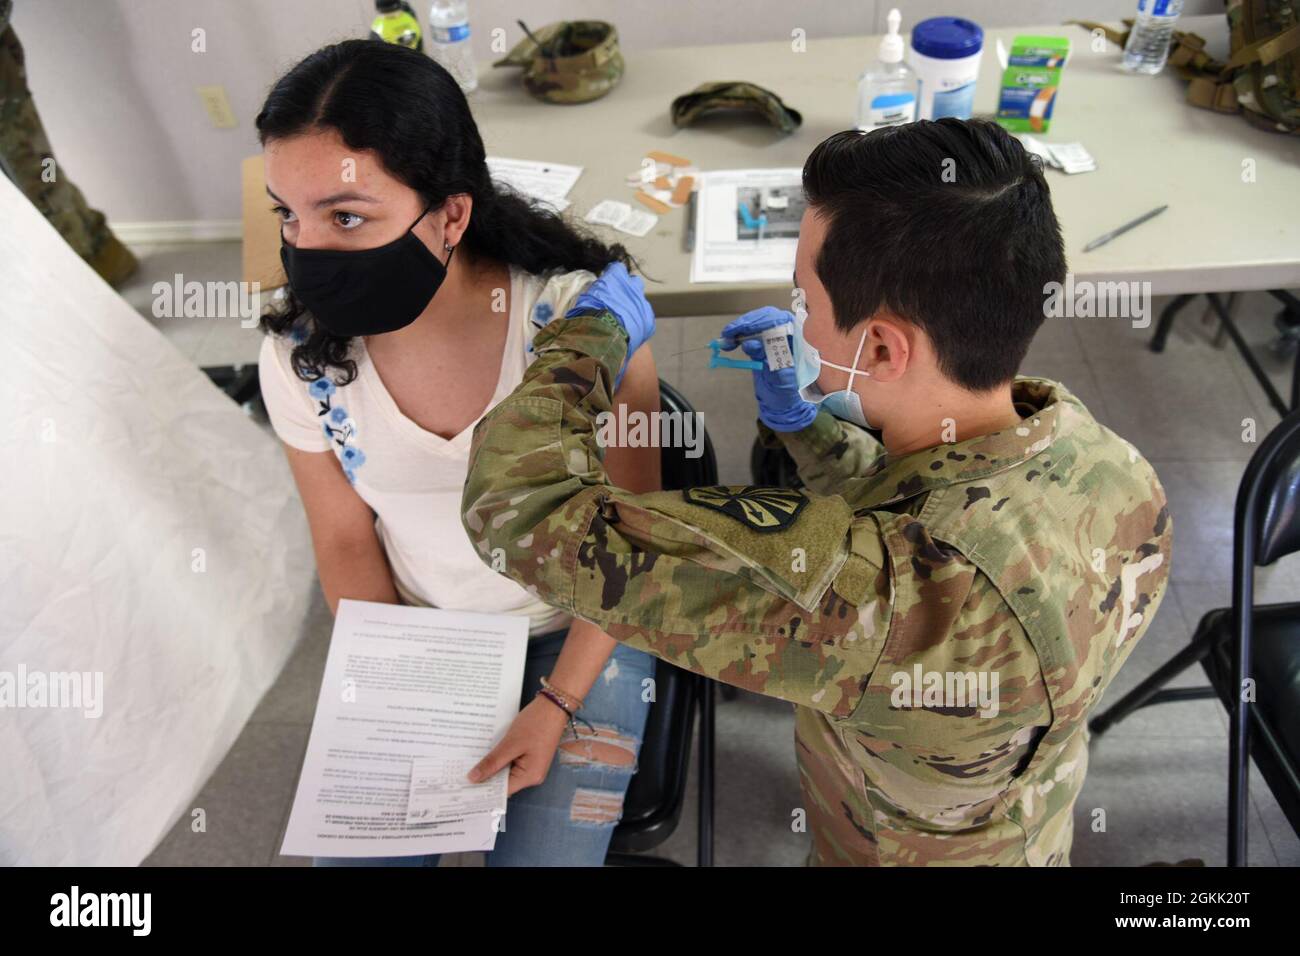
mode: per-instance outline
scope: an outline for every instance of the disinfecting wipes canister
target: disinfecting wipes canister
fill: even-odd
[[[908,62],[920,79],[919,119],[936,119],[947,116],[966,119],[971,117],[983,43],[983,30],[972,21],[953,17],[937,17],[922,21],[913,28]]]

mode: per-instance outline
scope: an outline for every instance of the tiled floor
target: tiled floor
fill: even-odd
[[[1167,490],[1175,523],[1174,583],[1157,618],[1106,696],[1111,703],[1184,645],[1203,612],[1229,602],[1232,507],[1237,481],[1256,445],[1242,441],[1243,419],[1254,419],[1261,438],[1278,420],[1233,349],[1213,347],[1213,326],[1202,323],[1200,303],[1186,308],[1163,356],[1145,349],[1151,329],[1133,329],[1125,320],[1057,320],[1042,329],[1023,370],[1062,380],[1106,423],[1138,446],[1154,464]],[[1089,776],[1076,810],[1075,865],[1127,865],[1198,857],[1213,865],[1225,859],[1227,720],[1217,702],[1195,701],[1161,705],[1135,714],[1092,744]],[[146,862],[157,865],[302,865],[277,853],[307,738],[331,626],[329,611],[319,600],[302,644],[226,759],[193,802],[208,811],[208,833],[194,835],[183,817]],[[801,802],[792,744],[792,711],[780,702],[745,694],[719,705],[716,819],[716,865],[797,865],[807,851],[807,835],[792,832],[791,813]],[[653,345],[662,377],[682,390],[704,415],[726,484],[748,482],[754,411],[748,375],[725,370],[708,371],[705,344],[732,315],[662,319]],[[182,272],[188,280],[223,279],[238,272],[237,243],[141,250],[145,268],[123,293],[198,365],[255,362],[260,334],[229,320],[152,319],[152,284]],[[1252,774],[1251,859],[1257,865],[1300,865],[1300,843],[1257,773]],[[1267,350],[1277,306],[1266,294],[1242,295],[1237,316],[1281,392],[1288,395],[1290,363]],[[1300,559],[1290,558],[1259,574],[1261,601],[1294,600],[1300,593]],[[684,864],[694,861],[694,775],[682,824],[659,852]],[[1179,684],[1199,684],[1199,670],[1188,672]]]

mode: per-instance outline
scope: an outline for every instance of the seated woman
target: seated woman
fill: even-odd
[[[297,64],[275,84],[255,122],[264,150],[267,190],[282,221],[282,257],[291,288],[284,308],[264,317],[259,380],[272,425],[282,440],[309,520],[322,589],[333,612],[341,598],[529,616],[530,638],[521,711],[489,762],[510,768],[508,813],[488,865],[601,865],[634,768],[647,711],[643,681],[654,673],[651,657],[618,645],[600,629],[552,609],[478,559],[461,526],[460,505],[473,428],[482,415],[520,384],[536,329],[565,311],[607,265],[630,260],[625,250],[580,234],[559,217],[492,185],[479,132],[455,79],[428,57],[381,41],[357,40],[326,47]],[[610,448],[606,464],[614,483],[641,492],[659,488],[658,448]],[[630,411],[658,411],[658,377],[648,347],[631,357],[614,398]],[[433,857],[319,860],[317,864],[437,865]],[[538,695],[543,677],[556,692]]]

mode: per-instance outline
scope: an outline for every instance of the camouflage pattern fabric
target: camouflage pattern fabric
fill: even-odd
[[[621,80],[625,67],[618,44],[618,35],[613,25],[602,21],[561,21],[532,32],[538,43],[526,36],[505,57],[493,63],[494,67],[515,66],[524,68],[523,81],[526,89],[534,96],[547,102],[562,104],[575,104],[594,100],[608,93]]]
[[[14,30],[6,21],[12,6],[0,0],[0,169],[44,215],[79,255],[112,282],[134,269],[134,259],[112,234],[102,213],[89,207],[80,191],[53,161],[53,153],[28,87],[23,50]]]
[[[827,865],[1066,865],[1072,840],[1072,810],[1087,767],[1086,719],[1159,608],[1170,572],[1171,522],[1157,476],[1135,448],[1103,427],[1061,385],[1019,378],[1013,387],[1021,426],[889,460],[867,432],[822,412],[804,431],[783,436],[808,489],[713,488],[634,495],[609,486],[596,440],[595,416],[610,409],[612,377],[623,361],[628,338],[613,316],[605,313],[554,321],[535,338],[536,359],[517,390],[488,414],[475,430],[463,505],[465,528],[483,559],[547,601],[597,625],[619,641],[706,676],[795,704],[796,744],[815,863]],[[991,708],[958,691],[983,679],[994,689]],[[932,674],[951,690],[916,696]],[[894,699],[914,674],[918,687]]]
[[[670,108],[673,124],[679,127],[688,126],[701,116],[720,111],[740,111],[752,113],[787,134],[793,132],[802,123],[802,116],[798,111],[785,105],[777,94],[754,83],[742,82],[713,82],[700,85],[695,89],[674,99]]]
[[[1300,134],[1300,8],[1290,0],[1228,0],[1226,12],[1229,25],[1231,54],[1228,65],[1233,90],[1247,120],[1254,125],[1273,131]]]
[[[1206,40],[1192,32],[1173,30],[1167,66],[1189,84],[1185,98],[1196,107],[1231,113],[1240,112],[1253,125],[1274,132],[1300,134],[1300,12],[1291,0],[1226,0],[1226,11],[1230,41],[1230,58],[1223,62],[1205,52]],[[1134,21],[1125,18],[1123,31],[1092,21],[1066,20],[1089,30],[1101,30],[1110,41],[1123,50]]]

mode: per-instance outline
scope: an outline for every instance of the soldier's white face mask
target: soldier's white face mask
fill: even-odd
[[[852,388],[854,376],[860,374],[868,378],[870,373],[856,367],[863,350],[867,333],[865,328],[853,360],[853,367],[847,367],[821,359],[818,350],[805,340],[804,330],[807,314],[805,310],[800,309],[795,316],[792,352],[795,364],[796,380],[800,397],[813,404],[823,404],[831,414],[865,428],[871,427],[864,413],[859,396]],[[826,393],[821,390],[817,383],[823,365],[848,372],[849,378],[844,389]]]

